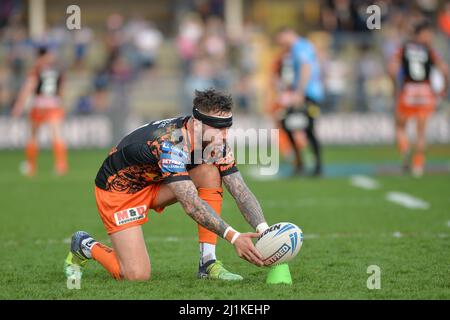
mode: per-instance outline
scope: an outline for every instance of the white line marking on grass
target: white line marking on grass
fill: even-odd
[[[447,222],[447,226],[450,227],[450,220],[448,221]]]
[[[388,192],[386,195],[386,200],[397,204],[410,209],[421,209],[425,210],[430,208],[430,204],[425,201],[415,197],[406,193],[394,191],[392,192]]]
[[[19,245],[17,241],[13,240],[9,240],[5,242],[3,242],[3,246],[17,246]]]
[[[380,184],[374,179],[368,176],[362,175],[352,175],[350,179],[351,184],[356,187],[368,190],[374,190],[379,188]]]
[[[303,238],[306,239],[315,239],[320,237],[320,235],[319,234],[309,233],[308,234],[304,234]]]
[[[307,198],[289,201],[287,200],[261,200],[261,204],[263,208],[289,209],[296,208],[308,207],[325,206],[331,206],[333,207],[345,205],[358,206],[372,206],[378,204],[378,200],[371,197],[361,197],[356,200],[354,198],[332,197],[319,197],[313,198],[309,197]],[[228,207],[225,203],[223,207]]]
[[[450,233],[402,233],[398,231],[390,233],[379,233],[375,234],[361,233],[305,233],[303,238],[307,240],[322,239],[342,239],[346,238],[348,239],[371,238],[382,238],[384,239],[388,237],[399,238],[419,238],[423,237],[428,238],[450,238]],[[184,243],[189,242],[195,243],[198,239],[194,236],[184,236],[180,237],[170,236],[168,237],[158,236],[145,237],[145,243],[164,242],[180,242]],[[63,239],[36,239],[30,243],[37,246],[54,245],[67,245],[67,238]],[[0,247],[16,247],[28,245],[28,242],[19,242],[15,240],[7,240],[9,241],[0,242]],[[100,243],[108,243],[108,239],[101,239]]]

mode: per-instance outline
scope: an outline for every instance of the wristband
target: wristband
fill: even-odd
[[[237,232],[233,235],[233,237],[230,242],[231,244],[235,244],[234,243],[240,235],[240,234],[241,233]]]
[[[240,233],[235,230],[231,227],[227,227],[224,233],[223,238],[227,240],[228,241],[233,244],[234,242],[240,234]]]
[[[224,232],[223,237],[225,240],[227,236],[227,234],[231,231],[236,231],[230,226],[228,226]]]
[[[256,231],[259,233],[262,233],[269,228],[268,224],[265,222],[261,223],[256,227]]]

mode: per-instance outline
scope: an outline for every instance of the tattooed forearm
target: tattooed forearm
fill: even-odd
[[[193,182],[189,180],[174,182],[167,184],[188,215],[198,223],[209,230],[222,237],[225,231],[228,226],[223,219],[221,219],[209,205],[198,196],[197,190]]]
[[[237,172],[223,177],[223,182],[224,184],[235,200],[241,212],[246,220],[251,226],[255,228],[261,223],[265,222],[265,220],[262,209],[258,201],[252,192],[250,191],[239,172]]]

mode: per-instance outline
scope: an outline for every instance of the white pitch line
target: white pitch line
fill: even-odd
[[[379,188],[380,184],[374,179],[368,176],[362,175],[352,175],[350,179],[351,184],[356,187],[368,190],[374,190]]]
[[[371,234],[359,233],[327,233],[323,234],[313,233],[304,233],[304,240],[325,239],[335,239],[346,238],[350,239],[379,237],[382,238],[391,237],[395,238],[412,237],[427,237],[450,238],[450,233],[441,233],[419,234],[405,234],[398,231],[390,233]],[[145,238],[146,243],[159,242],[193,242],[197,241],[197,237],[173,237],[175,236],[163,237],[155,236]],[[38,246],[49,245],[67,245],[67,238],[65,239],[36,239],[31,243]],[[0,247],[22,246],[26,244],[25,242],[19,242],[15,240],[9,240],[4,242],[0,242]],[[100,242],[105,243],[110,243],[109,239],[100,239]]]
[[[430,205],[429,203],[421,199],[415,197],[406,193],[394,191],[386,193],[386,200],[397,204],[410,209],[420,209],[425,210],[429,209]]]
[[[313,239],[320,238],[320,235],[318,234],[312,233],[308,233],[310,234],[304,234],[303,238],[306,239]]]
[[[372,206],[377,203],[378,200],[370,197],[364,197],[357,200],[359,201],[351,201],[354,199],[345,199],[341,197],[333,197],[319,198],[321,197],[313,198],[307,198],[289,201],[285,201],[281,202],[277,200],[262,200],[261,204],[263,208],[293,208],[314,207],[319,205],[324,206],[334,206],[345,205],[351,203],[354,207],[354,205],[363,206]],[[227,204],[224,204],[224,207],[227,207]]]

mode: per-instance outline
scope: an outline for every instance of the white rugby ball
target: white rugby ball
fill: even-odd
[[[262,233],[255,245],[256,249],[262,254],[265,265],[269,266],[288,262],[292,260],[299,252],[303,242],[303,233],[301,229],[294,224],[286,222],[281,222],[271,226]]]

